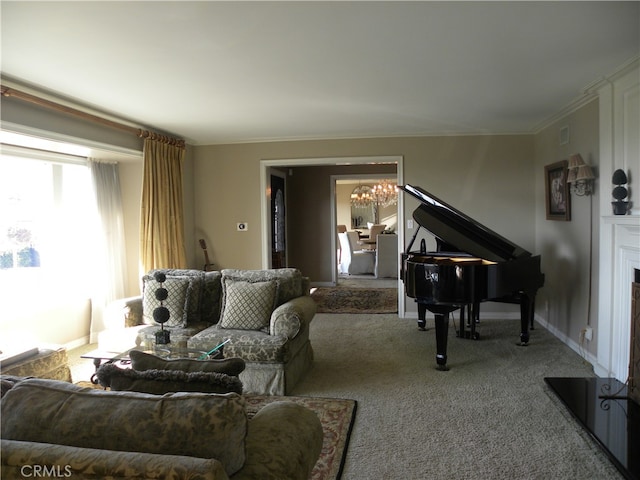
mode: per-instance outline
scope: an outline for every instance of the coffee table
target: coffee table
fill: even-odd
[[[97,349],[81,355],[81,358],[86,359],[92,359],[95,369],[95,370],[90,379],[91,383],[98,385],[96,373],[99,368],[103,363],[116,362],[124,358],[128,354],[129,350],[125,352],[113,352]]]
[[[142,346],[134,347],[123,352],[114,352],[97,349],[93,350],[81,355],[81,358],[93,360],[95,370],[91,377],[90,381],[94,384],[98,384],[96,373],[100,366],[105,363],[117,363],[124,368],[130,368],[131,362],[129,354],[132,350],[136,350],[155,355],[163,358],[172,359],[181,358],[204,359],[221,358],[221,352],[217,351],[214,355],[207,355],[207,352],[194,349],[190,349],[180,345],[164,344],[166,345]]]

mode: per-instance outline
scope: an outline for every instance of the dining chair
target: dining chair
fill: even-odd
[[[338,233],[342,251],[341,261],[339,267],[339,273],[346,274],[373,274],[374,270],[375,256],[373,251],[359,250],[354,250],[354,245],[357,249],[358,236],[357,232]]]

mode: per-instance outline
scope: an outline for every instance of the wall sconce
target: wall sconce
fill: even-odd
[[[580,154],[573,154],[569,156],[567,181],[571,186],[571,191],[578,196],[593,195],[593,182],[595,178],[590,166],[584,162]]]

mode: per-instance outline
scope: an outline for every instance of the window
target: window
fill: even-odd
[[[14,320],[30,309],[47,307],[79,297],[89,298],[92,238],[98,230],[97,217],[89,169],[82,160],[70,162],[67,157],[28,150],[3,149],[0,159],[0,290],[9,307],[10,314],[4,316]]]

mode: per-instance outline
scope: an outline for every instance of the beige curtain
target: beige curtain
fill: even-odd
[[[90,340],[93,344],[98,341],[98,333],[109,327],[109,317],[106,313],[106,308],[109,303],[125,296],[126,272],[126,263],[121,260],[126,256],[121,189],[119,177],[119,167],[117,163],[103,163],[93,159],[88,159],[88,164],[91,174],[97,209],[102,229],[93,241],[94,247],[91,304]]]
[[[182,175],[183,162],[185,151],[184,147],[173,145],[147,137],[144,142],[144,155],[141,221],[140,260],[143,273],[155,268],[186,268],[186,258],[184,244],[184,229]]]

